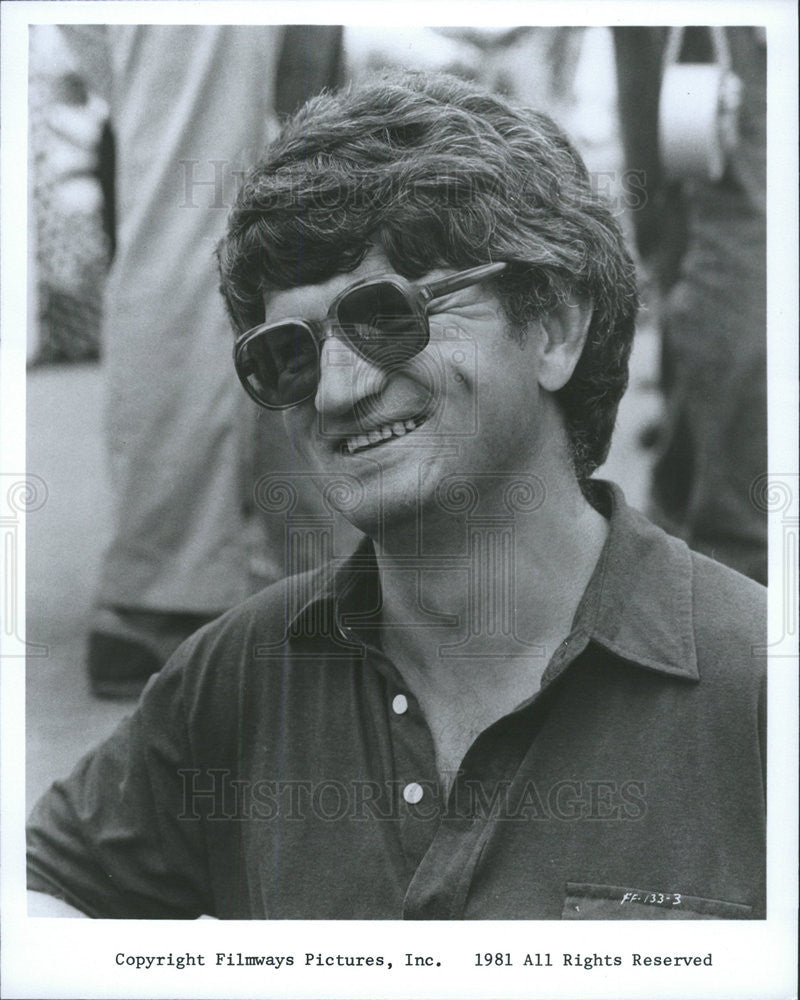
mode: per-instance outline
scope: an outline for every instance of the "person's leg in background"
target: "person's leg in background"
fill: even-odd
[[[693,242],[685,260],[683,275],[665,303],[663,332],[670,375],[666,385],[666,415],[661,452],[655,466],[652,493],[652,516],[666,528],[685,539],[692,547],[763,583],[767,583],[767,522],[765,512],[753,501],[754,486],[767,469],[767,434],[764,227],[729,213],[720,213],[719,222]],[[712,251],[700,257],[712,234],[715,238]]]
[[[650,517],[697,549],[762,582],[766,582],[767,550],[767,517],[752,498],[753,485],[766,470],[766,215],[765,211],[766,51],[756,28],[725,28],[733,69],[744,84],[738,142],[719,181],[701,178],[666,179],[659,156],[658,115],[662,60],[668,29],[635,27],[615,29],[621,121],[628,168],[641,173],[633,193],[645,194],[633,216],[638,247],[664,297],[660,308],[665,416],[658,438],[660,453],[654,468]],[[707,28],[690,28],[684,34],[683,60],[706,63],[713,57]]]
[[[112,540],[106,553],[98,589],[99,599],[89,638],[89,672],[94,692],[102,696],[131,696],[189,634],[248,594],[250,542],[240,487],[241,441],[248,417],[237,383],[229,378],[230,345],[223,313],[206,295],[197,314],[169,336],[154,328],[149,346],[141,329],[133,336],[106,328],[106,423],[116,507]],[[116,322],[124,323],[125,299],[112,308]],[[184,315],[195,311],[186,303]]]
[[[717,181],[697,179],[684,185],[688,214],[688,239],[675,285],[669,290],[664,309],[667,415],[663,450],[654,470],[653,515],[695,548],[763,583],[767,583],[767,523],[765,511],[754,502],[753,487],[767,469],[765,152],[766,147],[765,48],[754,28],[730,28],[726,30],[733,68],[744,84],[738,143],[722,178]],[[700,29],[692,29],[697,47],[704,39]],[[704,53],[698,48],[692,57],[702,59]]]
[[[207,27],[116,29],[107,36],[117,99],[111,110],[117,137],[119,247],[105,301],[106,421],[116,506],[113,537],[106,553],[88,645],[88,671],[94,694],[109,697],[132,697],[190,633],[252,592],[285,573],[285,559],[273,532],[265,538],[253,500],[253,474],[261,467],[287,467],[283,455],[274,455],[274,440],[254,437],[264,454],[253,460],[255,410],[235,378],[231,361],[232,336],[218,291],[213,251],[241,173],[259,156],[279,113],[288,113],[320,89],[340,82],[342,70],[340,26],[300,26],[281,28]]]

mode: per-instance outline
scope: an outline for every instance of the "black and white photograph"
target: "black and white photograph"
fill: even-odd
[[[12,996],[704,997],[790,1000],[796,985],[797,565],[797,52],[794,8],[775,3],[583,5],[410,5],[408,10],[308,4],[5,3],[4,59],[2,520],[4,535],[4,978]]]

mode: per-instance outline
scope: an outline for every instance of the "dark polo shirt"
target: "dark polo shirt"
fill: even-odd
[[[763,588],[690,550],[627,507],[618,490],[603,489],[612,530],[567,638],[549,663],[539,692],[477,737],[446,799],[437,779],[432,739],[419,705],[379,646],[375,560],[368,546],[341,568],[274,585],[193,636],[149,685],[133,716],[36,805],[29,829],[29,887],[61,897],[93,916],[171,918],[208,914],[222,918],[449,919],[667,919],[765,917],[765,766],[763,661],[766,613]]]

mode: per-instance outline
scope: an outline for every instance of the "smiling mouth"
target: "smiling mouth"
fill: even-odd
[[[343,440],[340,446],[341,453],[345,455],[351,455],[383,445],[392,440],[403,437],[419,428],[426,420],[426,416],[417,417],[394,421],[373,429],[366,433],[352,436]]]

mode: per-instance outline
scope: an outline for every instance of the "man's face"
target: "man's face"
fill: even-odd
[[[543,423],[535,344],[539,332],[534,326],[523,347],[508,336],[508,320],[486,280],[436,300],[429,311],[430,343],[421,353],[388,371],[369,363],[333,335],[321,347],[321,376],[315,397],[285,412],[284,419],[292,444],[318,476],[318,486],[336,496],[334,485],[337,476],[357,490],[358,502],[343,511],[355,525],[374,537],[381,527],[391,532],[421,512],[429,516],[439,503],[435,489],[452,473],[465,477],[497,473],[507,485],[509,474],[534,472],[548,430]],[[381,250],[373,248],[357,269],[319,284],[276,292],[265,298],[267,324],[289,317],[323,320],[334,297],[357,279],[394,271]],[[433,271],[426,279],[445,275],[454,269]]]

